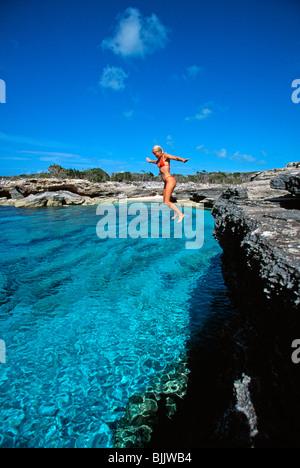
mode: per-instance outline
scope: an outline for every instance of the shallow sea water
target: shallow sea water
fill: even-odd
[[[136,393],[145,391],[159,373],[176,366],[185,358],[188,344],[199,331],[212,312],[211,304],[224,289],[220,268],[221,249],[212,236],[214,222],[209,210],[204,210],[204,246],[199,249],[185,249],[185,238],[131,239],[99,239],[96,233],[97,221],[96,206],[71,206],[66,208],[20,209],[13,207],[0,207],[0,338],[6,343],[6,363],[0,365],[0,447],[111,447],[113,442],[113,429],[122,416],[129,397]],[[214,284],[204,285],[208,272]]]

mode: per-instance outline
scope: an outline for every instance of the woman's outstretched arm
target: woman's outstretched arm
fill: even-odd
[[[173,160],[179,161],[185,163],[189,160],[189,158],[185,159],[175,156],[165,153],[164,152],[165,157]]]
[[[151,160],[150,158],[146,157],[146,160],[150,163],[157,164],[158,162],[158,160]]]

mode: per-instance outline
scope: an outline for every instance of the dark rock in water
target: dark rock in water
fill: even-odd
[[[154,379],[151,386],[143,393],[132,395],[129,399],[124,415],[121,419],[114,433],[114,448],[143,448],[149,444],[153,430],[158,424],[161,414],[163,414],[163,418],[170,418],[176,411],[176,402],[184,396],[186,390],[187,378],[187,369],[185,363],[178,363],[174,369],[168,370],[168,368]]]

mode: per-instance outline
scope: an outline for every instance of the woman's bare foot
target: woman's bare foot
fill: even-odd
[[[174,218],[178,217],[178,213],[177,213],[170,219],[176,219]]]
[[[180,214],[179,217],[179,221],[178,219],[177,223],[183,222],[182,221],[185,215],[184,214]]]

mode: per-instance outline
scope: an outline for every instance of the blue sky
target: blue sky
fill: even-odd
[[[190,174],[200,171],[258,171],[285,166],[288,162],[299,160],[300,104],[292,101],[292,82],[300,77],[300,2],[296,0],[156,0],[0,0],[0,79],[4,80],[6,89],[6,103],[0,103],[0,176],[45,171],[53,163],[69,168],[84,169],[100,167],[109,173],[121,171],[157,171],[145,161],[155,143],[161,145],[167,153],[191,159],[186,165],[174,161],[171,172]]]

